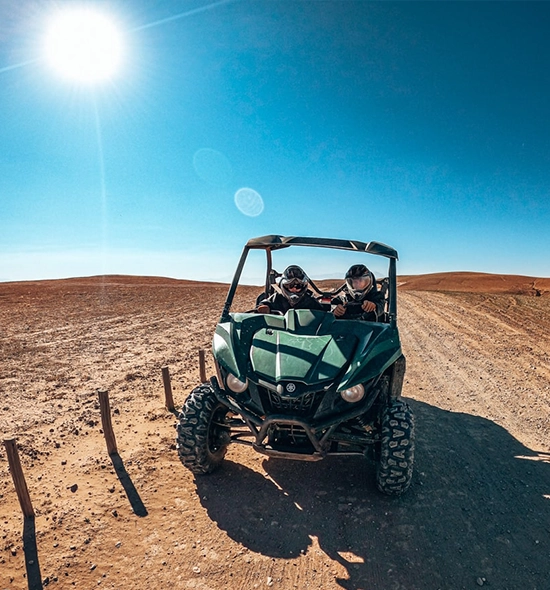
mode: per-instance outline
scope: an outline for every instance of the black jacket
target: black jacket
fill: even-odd
[[[384,295],[374,287],[364,296],[358,300],[353,298],[345,288],[337,297],[332,299],[331,304],[332,308],[340,304],[346,307],[345,314],[337,319],[358,319],[368,321],[377,321],[378,317],[382,315],[384,311]],[[376,310],[373,312],[364,312],[361,306],[366,299],[376,304]]]
[[[293,308],[287,298],[283,295],[277,292],[274,293],[267,298],[262,300],[258,305],[265,305],[269,306],[271,312],[278,311],[284,314],[290,309],[302,309],[323,310],[321,303],[311,295],[309,290],[298,302]]]

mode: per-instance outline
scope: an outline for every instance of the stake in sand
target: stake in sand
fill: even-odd
[[[109,455],[117,454],[117,449],[116,442],[111,420],[111,416],[109,398],[107,390],[98,390],[101,414],[102,425]]]
[[[167,410],[171,411],[175,409],[174,404],[172,392],[170,375],[168,366],[164,366],[162,369],[162,374],[164,386],[165,396],[165,406]]]
[[[8,439],[3,441],[6,449],[8,460],[10,470],[21,508],[23,513],[26,518],[34,518],[35,515],[21,465],[15,439]]]

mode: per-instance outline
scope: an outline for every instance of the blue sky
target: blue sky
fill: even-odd
[[[250,237],[273,233],[383,241],[400,251],[399,274],[461,270],[550,277],[550,2],[404,2],[266,0],[202,1],[119,1],[94,3],[122,32],[124,55],[118,73],[102,84],[80,85],[60,77],[44,61],[43,36],[50,14],[77,3],[2,0],[0,12],[0,280],[22,280],[112,274],[138,274],[225,281],[232,273],[244,244]]]

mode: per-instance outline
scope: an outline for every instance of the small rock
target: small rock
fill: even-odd
[[[486,580],[484,579],[486,578],[478,577],[476,581],[477,585],[482,586],[483,586]]]
[[[90,572],[91,571],[95,570],[97,566],[96,564],[92,564],[90,568]]]
[[[267,577],[267,586],[272,586],[273,584],[273,579],[271,577]]]
[[[120,541],[116,543],[115,546],[116,548],[120,548],[122,544]]]
[[[201,570],[200,567],[196,566],[193,567],[193,572],[197,574],[200,574]]]
[[[78,488],[78,484],[74,483],[76,484],[71,485],[68,489],[73,493],[75,493],[76,492]]]

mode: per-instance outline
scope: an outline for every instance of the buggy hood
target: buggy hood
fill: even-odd
[[[275,385],[279,382],[289,380],[301,382],[308,386],[326,387],[335,382],[338,390],[367,381],[379,375],[402,354],[397,330],[390,325],[353,320],[336,320],[332,313],[314,310],[289,310],[285,316],[240,313],[230,314],[229,321],[218,323],[213,342],[213,354],[219,365],[242,380],[248,379],[255,383],[266,381]]]

